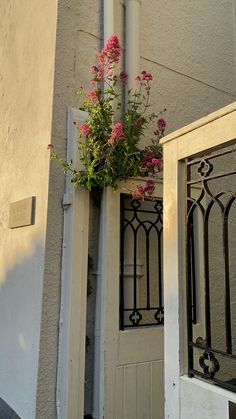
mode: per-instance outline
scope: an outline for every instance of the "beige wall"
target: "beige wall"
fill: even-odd
[[[63,213],[61,203],[64,190],[64,177],[54,162],[50,165],[49,196],[48,192],[49,158],[46,145],[51,141],[51,111],[52,115],[52,141],[60,154],[64,155],[66,148],[66,109],[68,105],[78,106],[78,100],[72,93],[81,85],[88,86],[90,78],[89,67],[94,64],[97,50],[102,46],[103,39],[102,14],[102,0],[33,0],[1,0],[0,9],[3,23],[0,28],[0,92],[1,96],[0,113],[0,223],[1,229],[0,252],[0,331],[4,344],[0,344],[0,375],[4,377],[0,382],[0,397],[4,398],[25,418],[31,418],[35,407],[41,308],[42,314],[38,379],[37,417],[55,418],[55,400],[59,314],[60,304],[60,278]],[[234,100],[236,95],[235,76],[235,33],[233,1],[229,0],[210,2],[206,0],[142,0],[140,26],[141,56],[140,69],[144,68],[153,72],[153,100],[155,111],[167,106],[168,131],[172,131]],[[34,194],[37,199],[36,226],[12,230],[8,230],[8,217],[9,203]],[[115,9],[116,16],[115,31],[119,36],[123,46],[124,9],[120,1],[116,0]],[[90,388],[87,398],[86,410],[91,411],[91,399],[92,377],[90,372],[88,379]],[[96,260],[96,241],[91,232],[91,252]],[[48,205],[47,234],[46,223],[47,199]],[[56,27],[56,12],[58,2],[57,34]],[[90,296],[91,306],[95,300]],[[46,255],[44,259],[46,233]],[[93,332],[90,324],[90,331],[91,337]],[[55,34],[56,38],[56,57],[55,52]],[[90,370],[92,363],[90,354]]]
[[[53,80],[57,2],[45,0],[1,0],[0,11],[1,15],[0,36],[0,192],[0,352],[0,395],[23,419],[32,419],[35,412],[41,311],[45,242],[48,183],[49,155],[47,147],[51,137],[51,123],[53,88]],[[10,230],[8,226],[10,203],[31,196],[36,196],[36,225]]]
[[[236,97],[236,72],[235,61],[236,53],[235,36],[236,32],[235,23],[235,0],[215,0],[214,2],[205,0],[142,0],[141,17],[141,67],[150,70],[153,74],[156,80],[153,91],[154,105],[155,110],[167,107],[168,132],[171,132],[197,119],[234,101]]]
[[[172,131],[232,101],[236,98],[235,69],[233,3],[229,0],[214,2],[214,7],[206,0],[195,1],[191,0],[142,0],[140,33],[141,51],[140,68],[150,70],[154,76],[153,93],[154,111],[167,107],[168,132]],[[96,53],[103,43],[103,20],[102,0],[75,1],[77,0],[64,1],[60,0],[58,16],[56,60],[53,115],[53,142],[62,156],[66,149],[66,109],[67,105],[78,106],[79,102],[72,92],[82,86],[89,87],[90,76],[89,67],[95,63]],[[59,315],[60,293],[60,265],[62,230],[62,214],[61,201],[64,190],[64,179],[55,164],[51,166],[49,197],[49,209],[44,303],[39,380],[38,417],[45,415],[47,393],[52,394],[56,381],[56,369],[57,327]],[[90,414],[92,410],[92,390],[94,294],[89,299],[87,332],[90,337],[90,346],[88,350],[86,398],[85,411]],[[115,31],[124,47],[124,8],[119,0],[115,0]],[[92,209],[90,235],[91,241],[90,252],[93,256],[96,268],[96,239],[97,209]],[[52,350],[46,359],[44,355],[49,336]],[[53,404],[50,411],[53,416]]]
[[[79,107],[78,98],[73,94],[82,85],[89,85],[90,74],[88,70],[95,60],[97,51],[102,45],[102,9],[100,0],[88,0],[84,2],[76,0],[58,0],[58,7],[57,32],[55,67],[52,131],[52,142],[61,156],[65,155],[67,139],[67,106]],[[55,162],[51,162],[50,172],[48,213],[47,236],[44,285],[43,309],[41,332],[41,338],[37,406],[37,418],[55,419],[55,399],[56,387],[58,331],[60,303],[60,292],[61,288],[60,277],[63,225],[63,211],[61,203],[65,187],[65,181],[64,176]],[[91,413],[92,386],[89,386],[89,392],[85,409]],[[89,381],[92,381],[92,360],[89,364]],[[46,350],[50,345],[50,351]]]

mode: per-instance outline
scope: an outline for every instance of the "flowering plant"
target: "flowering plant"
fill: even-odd
[[[121,48],[117,36],[112,35],[108,40],[105,46],[97,55],[97,65],[92,66],[90,70],[92,75],[90,83],[91,89],[86,92],[82,87],[78,93],[82,98],[81,110],[87,112],[87,120],[79,126],[79,145],[81,153],[81,160],[84,168],[77,172],[71,165],[60,160],[65,171],[71,170],[72,174],[72,181],[75,186],[81,186],[90,190],[94,187],[102,188],[109,185],[116,188],[118,180],[125,180],[131,177],[142,176],[152,176],[162,169],[162,148],[159,143],[160,138],[165,134],[166,122],[161,114],[148,113],[150,106],[150,94],[152,75],[145,71],[135,77],[137,89],[128,91],[128,98],[125,112],[120,120],[116,121],[117,110],[121,114],[122,103],[121,96],[117,91],[117,83],[125,84],[128,76],[123,70],[118,76],[115,71],[121,55]],[[151,144],[143,149],[140,148],[140,141],[144,135],[147,127],[156,119],[156,127]],[[151,195],[154,189],[154,182],[149,180],[145,187],[139,186],[132,192],[136,198],[142,198],[146,195]],[[57,155],[53,150],[52,157],[58,159]]]

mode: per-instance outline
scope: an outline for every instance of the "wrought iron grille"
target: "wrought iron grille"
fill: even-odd
[[[121,194],[121,218],[120,223],[121,227],[120,270],[120,328],[123,329],[132,327],[153,326],[164,325],[163,288],[162,259],[163,204],[161,199],[139,201],[133,199],[129,195]]]
[[[187,246],[186,250],[187,262],[187,305],[188,327],[188,351],[189,375],[199,377],[210,380],[216,384],[236,392],[236,146],[232,146],[211,153],[203,157],[186,160],[187,178],[187,235],[186,240]]]

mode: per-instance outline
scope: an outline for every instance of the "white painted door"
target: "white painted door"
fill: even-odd
[[[124,239],[120,231],[120,208],[121,194],[134,186],[132,181],[132,185],[125,183],[122,188],[115,192],[110,187],[103,192],[101,236],[99,261],[100,265],[98,279],[98,298],[97,315],[100,334],[97,338],[95,363],[94,419],[164,419],[163,358],[163,325],[144,326],[145,321],[148,324],[156,323],[155,313],[161,321],[163,315],[157,312],[160,296],[156,291],[159,287],[152,284],[152,277],[155,272],[153,261],[154,255],[158,259],[158,252],[154,252],[149,242],[150,237],[138,241],[144,244],[137,244],[135,260],[130,248],[134,247],[134,239],[127,234],[124,254],[120,253],[120,240]],[[121,268],[121,275],[123,280],[124,297],[120,311],[120,297],[123,293],[120,289],[120,260],[123,256],[123,264]],[[157,199],[162,197],[162,183],[157,181],[155,192]],[[134,261],[136,265],[136,301],[134,301]],[[143,279],[147,276],[146,269],[150,269],[148,276],[150,280],[148,285]],[[120,319],[126,325],[125,330],[120,330]],[[140,212],[141,224],[144,220],[144,213]],[[133,321],[139,323],[135,325],[140,327],[130,327]],[[151,268],[146,268],[148,260]],[[134,222],[136,229],[138,220]],[[142,309],[148,305],[148,310]],[[128,222],[133,218],[131,214]],[[143,317],[140,321],[140,312]],[[140,229],[145,232],[145,227]],[[148,257],[147,252],[146,243],[148,248]],[[155,307],[154,311],[151,307]]]

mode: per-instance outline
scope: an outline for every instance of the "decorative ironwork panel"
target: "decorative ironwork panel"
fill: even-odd
[[[143,201],[135,200],[129,195],[121,194],[121,238],[120,261],[120,328],[123,329],[132,327],[153,326],[159,326],[164,324],[163,289],[162,258],[163,206],[162,199],[151,200],[147,199]]]
[[[187,175],[187,235],[186,239],[187,271],[187,299],[189,375],[203,378],[212,381],[216,384],[236,392],[236,145],[212,152],[211,154],[192,159],[187,159],[186,163]]]

